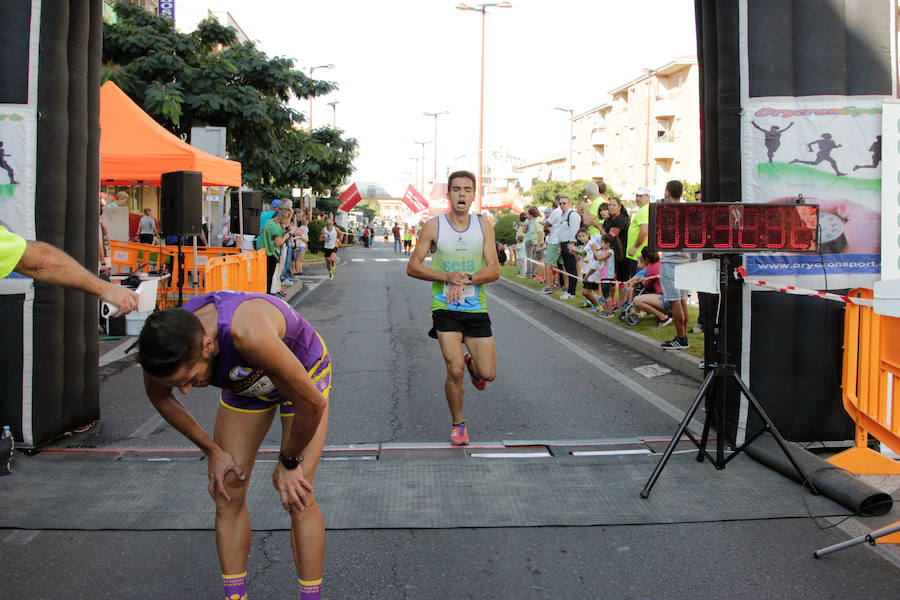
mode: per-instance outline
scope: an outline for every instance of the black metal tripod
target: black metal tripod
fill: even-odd
[[[726,464],[741,453],[763,433],[769,431],[792,465],[804,481],[808,481],[810,489],[814,494],[819,494],[812,481],[797,461],[791,450],[764,409],[738,374],[735,366],[728,363],[726,343],[727,337],[727,318],[729,277],[728,256],[720,256],[720,313],[715,326],[717,341],[717,362],[708,365],[709,371],[696,397],[640,494],[642,498],[647,498],[682,436],[686,434],[699,450],[697,461],[702,462],[707,457],[717,470],[723,470]],[[726,459],[725,454],[725,407],[726,385],[730,381],[735,382],[752,407],[766,425],[738,447]],[[715,402],[716,428],[716,457],[711,456],[706,449],[711,428],[712,412],[707,410],[701,440],[697,440],[687,428],[704,399],[709,407],[710,401]],[[707,396],[714,382],[718,384],[714,399]]]

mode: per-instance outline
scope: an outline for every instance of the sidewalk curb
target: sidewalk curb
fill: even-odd
[[[632,331],[618,327],[594,316],[571,306],[548,295],[537,294],[536,290],[501,277],[496,281],[506,289],[527,297],[595,331],[629,347],[697,382],[702,382],[705,375],[704,370],[699,368],[701,360],[683,352],[662,350],[656,340],[652,340]]]

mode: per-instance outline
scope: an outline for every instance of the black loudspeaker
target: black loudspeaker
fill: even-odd
[[[243,208],[243,231],[249,235],[258,235],[260,228],[260,220],[262,204],[262,192],[257,190],[252,191],[243,191],[241,200]],[[239,204],[238,191],[232,191],[230,197],[231,201],[230,212],[231,217],[230,226],[230,231],[234,234],[239,234],[240,230],[239,228],[240,224],[238,217],[238,208]]]
[[[186,236],[199,235],[202,230],[202,172],[186,171],[162,173],[161,180],[161,226],[165,235],[181,235]]]

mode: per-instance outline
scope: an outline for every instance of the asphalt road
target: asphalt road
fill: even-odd
[[[724,597],[731,598],[896,598],[900,562],[890,553],[863,545],[816,561],[811,551],[847,538],[848,525],[824,530],[811,518],[637,526],[329,531],[324,598],[458,598],[547,599]],[[633,370],[654,361],[601,336],[519,294],[495,285],[490,288],[488,301],[498,353],[498,378],[481,393],[466,383],[466,415],[473,443],[507,440],[608,440],[669,437],[697,391],[697,383],[674,372],[648,379]],[[308,265],[304,289],[290,301],[323,336],[335,361],[328,446],[369,443],[447,443],[450,420],[443,394],[444,368],[437,342],[426,336],[430,323],[427,283],[407,278],[404,263],[379,242],[373,249],[343,249],[334,281],[324,280],[322,266]],[[1,598],[220,598],[221,590],[212,531],[56,531],[0,530],[0,549],[6,569]],[[130,358],[102,367],[102,421],[92,430],[63,439],[56,445],[74,448],[189,448],[189,444],[157,417],[142,391],[141,372]],[[297,598],[287,531],[255,531],[249,567],[250,598]],[[217,391],[197,388],[183,402],[210,431],[217,405]],[[264,444],[276,448],[280,434],[275,427]],[[710,466],[698,466],[697,477],[714,476]]]

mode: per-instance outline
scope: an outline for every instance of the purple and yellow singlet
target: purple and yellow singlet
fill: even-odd
[[[280,394],[269,377],[261,370],[249,365],[234,346],[231,334],[231,323],[235,311],[242,302],[255,299],[264,299],[279,309],[287,322],[283,341],[306,369],[319,391],[327,398],[331,387],[331,363],[325,344],[313,327],[285,302],[279,298],[260,293],[219,291],[197,296],[185,303],[183,309],[194,312],[212,302],[218,311],[217,326],[218,355],[212,385],[222,389],[221,401],[224,406],[242,412],[264,412],[279,406],[282,416],[295,414],[293,403]]]

